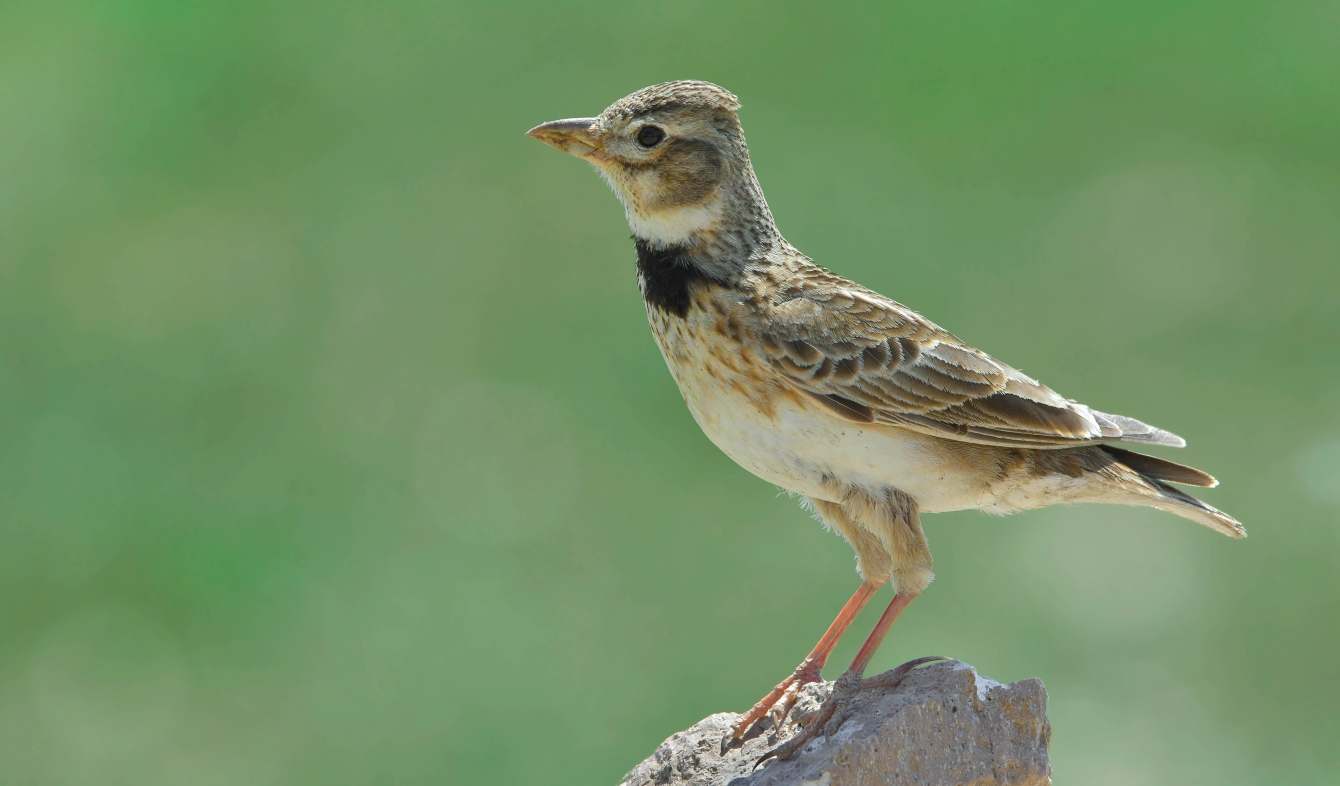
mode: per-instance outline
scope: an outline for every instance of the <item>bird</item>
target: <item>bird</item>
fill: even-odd
[[[1100,412],[1068,398],[959,339],[909,307],[821,267],[789,243],[778,230],[752,165],[734,93],[707,81],[680,80],[649,86],[616,101],[596,117],[561,119],[534,127],[527,135],[592,164],[623,204],[635,247],[637,277],[652,334],[692,416],[710,440],[744,469],[800,498],[827,527],[840,533],[855,550],[861,584],[798,667],[740,718],[729,737],[737,741],[767,716],[780,728],[803,686],[817,681],[835,645],[875,593],[887,583],[896,593],[851,663],[803,731],[765,755],[786,759],[820,729],[831,734],[843,721],[842,707],[860,690],[897,684],[911,669],[940,658],[920,658],[874,678],[863,672],[898,616],[932,581],[932,557],[919,515],[970,509],[1001,515],[1058,504],[1103,503],[1151,507],[1177,515],[1236,539],[1247,534],[1238,520],[1174,486],[1214,487],[1218,481],[1201,470],[1132,450],[1142,446],[1184,447],[1182,437],[1132,418]]]

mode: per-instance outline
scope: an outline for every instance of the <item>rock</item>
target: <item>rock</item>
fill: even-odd
[[[905,784],[921,786],[996,785],[1040,786],[1051,783],[1048,756],[1050,727],[1046,714],[1047,695],[1040,679],[1026,679],[1006,686],[978,675],[970,665],[948,660],[914,670],[896,688],[862,691],[851,704],[852,712],[830,740],[819,734],[787,761],[770,760],[754,771],[753,765],[767,750],[800,732],[792,722],[777,732],[766,720],[741,742],[722,747],[738,714],[714,714],[687,730],[673,735],[627,775],[620,786],[872,786],[876,784]],[[807,685],[790,717],[795,718],[816,707],[832,691],[832,682]]]

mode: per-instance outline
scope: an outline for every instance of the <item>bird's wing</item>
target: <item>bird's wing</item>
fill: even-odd
[[[962,342],[917,313],[878,294],[824,271],[814,275],[762,310],[761,350],[781,377],[845,418],[859,422],[891,424],[950,439],[1004,447],[1057,448],[1108,442],[1124,442],[1184,446],[1182,438],[1130,418],[1101,413],[1061,396],[1015,369]]]

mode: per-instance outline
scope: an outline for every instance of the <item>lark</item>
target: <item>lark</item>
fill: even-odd
[[[1171,485],[1213,487],[1217,481],[1202,471],[1117,445],[1185,446],[1181,437],[1131,418],[1103,413],[1071,400],[953,336],[914,310],[817,265],[780,235],[753,169],[733,94],[709,82],[676,81],[645,88],[612,104],[598,117],[551,121],[529,131],[530,136],[593,164],[622,202],[635,241],[637,277],[655,340],[695,420],[713,443],[751,473],[796,495],[853,546],[862,583],[800,666],[742,717],[733,734],[738,739],[766,716],[780,727],[804,684],[818,681],[828,656],[858,613],[885,582],[897,593],[834,690],[802,732],[769,754],[787,758],[821,728],[831,733],[842,720],[839,710],[855,691],[893,685],[926,657],[869,680],[862,673],[898,616],[932,581],[932,556],[921,524],[920,513],[974,509],[1000,515],[1057,504],[1102,503],[1153,507],[1194,521],[1233,538],[1246,536],[1239,521]]]

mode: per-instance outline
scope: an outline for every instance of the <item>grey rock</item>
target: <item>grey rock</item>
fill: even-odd
[[[851,713],[830,739],[819,733],[788,761],[771,760],[754,770],[754,764],[766,751],[800,732],[793,722],[775,730],[765,721],[741,742],[724,745],[738,714],[718,713],[671,737],[627,775],[620,786],[873,786],[877,784],[903,784],[920,786],[997,785],[1040,786],[1051,783],[1048,756],[1050,727],[1046,714],[1047,695],[1040,679],[1026,679],[1006,686],[978,675],[970,665],[947,660],[914,670],[896,688],[862,691],[850,704]],[[816,708],[832,690],[832,682],[807,685],[790,717],[797,718]]]

